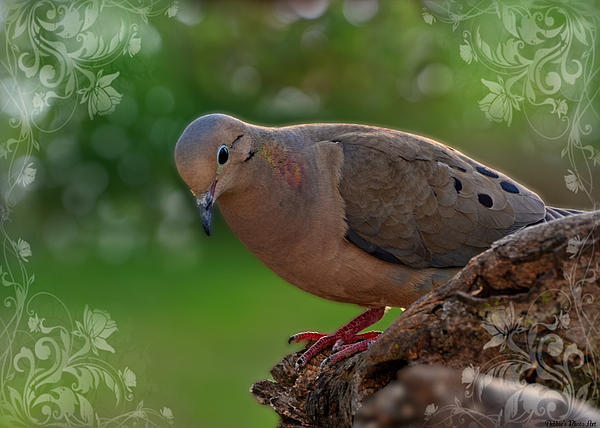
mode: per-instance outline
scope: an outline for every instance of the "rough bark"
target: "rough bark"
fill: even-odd
[[[396,426],[394,420],[422,426],[426,406],[433,403],[438,409],[448,406],[447,397],[457,397],[461,405],[483,412],[489,403],[469,401],[467,394],[475,389],[476,382],[468,381],[485,373],[580,395],[592,404],[598,405],[598,344],[600,340],[600,229],[600,213],[596,212],[571,217],[525,229],[497,242],[488,250],[476,257],[445,285],[416,301],[391,324],[369,350],[320,372],[319,365],[329,351],[325,351],[297,373],[293,366],[300,353],[289,354],[271,370],[273,380],[258,381],[250,389],[260,404],[271,406],[280,416],[280,426],[363,426],[376,415],[384,415],[385,402],[389,404],[388,425],[381,421],[368,426]],[[408,407],[399,405],[398,385],[410,378],[417,365],[439,366],[454,369],[453,374],[434,376],[428,394],[409,394],[414,403],[413,413],[401,414]],[[448,393],[446,398],[434,397],[444,384]]]

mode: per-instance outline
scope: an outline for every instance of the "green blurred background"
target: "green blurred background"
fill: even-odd
[[[568,191],[563,183],[567,165],[560,155],[564,141],[548,141],[535,134],[520,112],[514,112],[512,124],[489,122],[477,104],[489,91],[479,80],[493,78],[481,64],[466,64],[458,55],[461,33],[444,24],[427,25],[422,16],[423,5],[416,1],[331,2],[314,0],[307,2],[180,2],[176,19],[157,18],[140,28],[142,51],[134,58],[125,57],[111,64],[106,72],[121,72],[113,86],[124,95],[114,114],[90,120],[84,107],[63,131],[41,137],[37,181],[13,214],[12,231],[30,242],[34,253],[29,266],[37,277],[33,288],[54,293],[78,317],[86,304],[109,311],[120,327],[109,343],[118,350],[118,364],[130,366],[137,374],[137,397],[152,407],[172,407],[178,426],[239,427],[275,426],[276,416],[268,409],[257,405],[247,390],[254,381],[267,377],[270,367],[289,351],[300,347],[286,344],[287,336],[302,330],[332,331],[360,311],[357,307],[324,301],[292,287],[274,275],[238,242],[218,215],[215,220],[213,237],[204,237],[192,199],[175,173],[172,154],[175,142],[187,123],[208,112],[225,112],[257,124],[272,125],[319,121],[360,122],[400,129],[436,138],[506,173],[539,192],[549,204],[579,208],[589,207],[586,197]],[[400,311],[394,309],[378,326],[383,329]]]

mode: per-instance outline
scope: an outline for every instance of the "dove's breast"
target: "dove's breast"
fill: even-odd
[[[223,194],[218,201],[219,209],[235,235],[268,267],[285,280],[308,292],[327,299],[367,306],[406,306],[422,294],[421,286],[433,285],[434,270],[416,270],[405,266],[388,263],[368,255],[345,239],[347,226],[344,217],[344,203],[338,189],[343,152],[337,143],[324,142],[311,145],[283,157],[276,145],[261,149],[255,157],[258,163],[254,174],[245,178],[248,183],[246,190]]]

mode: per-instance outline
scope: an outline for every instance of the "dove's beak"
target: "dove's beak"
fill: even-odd
[[[214,203],[214,195],[216,184],[216,180],[211,184],[210,190],[200,195],[197,199],[197,205],[200,211],[201,220],[203,228],[207,236],[210,236],[210,230],[212,214],[212,211]]]

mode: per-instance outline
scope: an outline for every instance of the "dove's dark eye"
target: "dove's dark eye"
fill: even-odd
[[[222,145],[218,148],[217,155],[217,161],[219,165],[224,165],[227,161],[229,157],[229,150],[227,146],[226,145]]]

